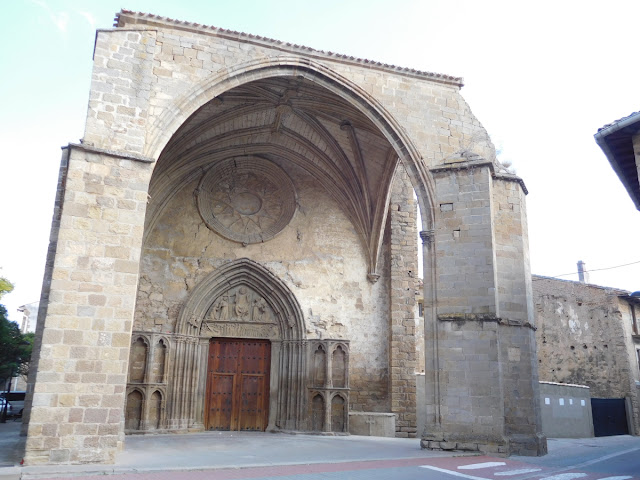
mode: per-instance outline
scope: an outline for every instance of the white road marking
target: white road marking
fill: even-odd
[[[539,480],[570,480],[587,476],[587,474],[585,473],[562,473],[564,474],[560,474],[547,477],[543,477]]]
[[[432,466],[426,465],[421,465],[420,468],[425,468],[444,473],[459,477],[465,478],[471,480],[488,480],[483,477],[478,477],[451,470],[444,469]]]
[[[537,472],[542,470],[539,468],[532,468],[530,469],[524,469],[512,470],[497,472],[493,474],[496,476],[511,476],[524,474]]]
[[[563,471],[570,470],[577,470],[582,468],[588,466],[619,456],[635,451],[640,450],[640,446],[626,450],[617,452],[607,455],[590,460],[582,463],[566,467],[561,470],[565,470]]]
[[[501,466],[505,466],[507,464],[504,462],[486,462],[482,463],[472,464],[460,466],[456,467],[461,470],[472,470],[488,468]]]
[[[611,477],[606,477],[599,480],[628,480],[634,478],[630,476],[609,476]]]

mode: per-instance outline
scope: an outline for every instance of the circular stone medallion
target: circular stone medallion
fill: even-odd
[[[292,181],[283,170],[268,160],[255,157],[243,157],[227,159],[215,165],[204,175],[196,192],[198,210],[203,220],[209,228],[227,239],[246,244],[263,242],[272,238],[288,225],[295,211],[296,201],[295,191]]]

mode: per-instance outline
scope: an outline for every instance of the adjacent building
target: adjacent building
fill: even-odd
[[[533,280],[539,362],[538,369],[540,381],[588,386],[593,403],[593,422],[597,436],[601,430],[640,435],[640,299],[623,290],[534,275]]]
[[[35,332],[36,330],[37,318],[39,307],[39,302],[34,302],[20,306],[17,310],[22,316],[19,324],[20,326],[20,330],[22,333]]]

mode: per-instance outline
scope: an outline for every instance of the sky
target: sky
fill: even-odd
[[[422,70],[464,77],[463,96],[498,148],[500,161],[509,161],[530,190],[527,198],[531,267],[534,274],[577,280],[577,260],[585,261],[592,283],[634,291],[640,289],[640,215],[593,137],[599,128],[640,109],[638,101],[640,70],[637,51],[637,23],[640,19],[640,3],[636,0],[581,1],[415,0],[212,0],[204,1],[122,0],[14,0],[3,3],[3,26],[0,30],[0,141],[3,149],[0,158],[0,274],[15,283],[15,291],[1,299],[13,320],[18,320],[17,306],[39,301],[62,145],[78,142],[83,134],[89,92],[95,29],[112,28],[114,15],[123,8],[255,34],[310,47]]]

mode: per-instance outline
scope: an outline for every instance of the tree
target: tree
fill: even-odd
[[[9,321],[7,311],[4,305],[0,304],[0,385],[4,385],[6,381],[18,374],[26,374],[31,354],[34,335],[32,333],[22,334],[17,323]],[[14,287],[6,278],[0,277],[0,300],[4,294],[12,291]]]
[[[17,323],[13,322],[8,319],[8,313],[4,305],[0,304],[0,382],[4,382],[10,378],[17,374],[25,374],[28,370],[28,363],[30,359],[34,335],[33,333],[22,334]],[[14,285],[4,277],[0,277],[0,301],[4,295],[13,291]]]
[[[32,339],[33,335],[23,335],[20,331],[18,324],[7,319],[7,311],[4,305],[0,305],[0,381],[5,382],[10,378],[19,373],[24,373],[25,369],[25,364],[29,363],[32,347]]]
[[[4,294],[9,293],[14,289],[14,285],[4,277],[0,277],[0,300]]]

